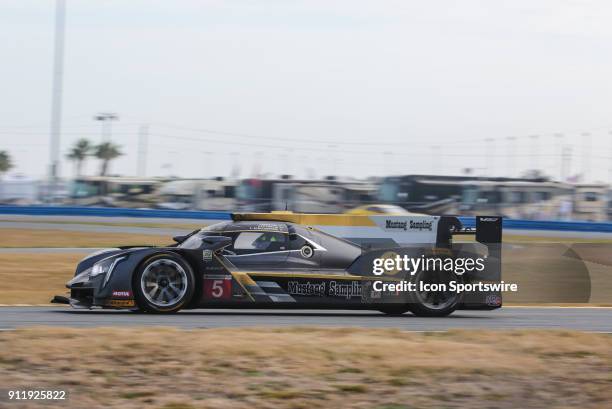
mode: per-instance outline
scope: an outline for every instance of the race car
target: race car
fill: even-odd
[[[363,216],[296,214],[289,212],[263,214],[232,214],[232,219],[196,230],[187,235],[174,237],[175,243],[164,247],[142,246],[119,247],[96,252],[78,263],[74,278],[67,283],[70,294],[66,301],[76,308],[105,308],[137,310],[155,313],[173,313],[182,309],[203,308],[294,308],[372,309],[391,314],[399,314],[410,311],[419,316],[445,316],[458,309],[492,309],[501,307],[501,293],[497,291],[481,292],[467,294],[445,289],[432,291],[431,287],[404,292],[388,284],[413,283],[445,284],[451,281],[465,283],[480,281],[495,282],[501,279],[500,257],[501,217],[476,217],[476,228],[464,228],[457,218],[445,216],[400,216],[378,215]],[[395,259],[406,257],[429,259],[445,257],[452,259],[466,255],[484,257],[486,268],[480,271],[458,275],[455,271],[399,271],[392,269],[381,273],[372,268],[376,260]],[[453,242],[454,236],[475,235],[476,241],[463,246]]]

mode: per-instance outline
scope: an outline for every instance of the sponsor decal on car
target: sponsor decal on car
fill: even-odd
[[[133,296],[131,291],[127,290],[113,290],[112,293],[112,297],[121,298],[132,298]]]
[[[331,297],[343,297],[349,299],[352,297],[361,297],[362,291],[362,287],[360,281],[340,282],[334,281],[330,281],[328,295]]]
[[[277,231],[283,231],[282,226],[278,224],[270,223],[261,223],[252,226],[248,226],[249,230],[257,230],[272,231],[276,232]]]
[[[207,262],[212,260],[213,254],[212,250],[208,249],[207,250],[203,250],[202,254],[203,258],[203,261]]]
[[[385,222],[385,229],[400,229],[405,231],[412,230],[417,230],[421,231],[423,230],[432,231],[433,222],[425,220],[419,221],[409,220],[411,221],[403,220],[394,220],[387,219]]]
[[[495,217],[482,217],[478,219],[483,222],[495,222],[499,220],[499,218]]]
[[[204,285],[203,289],[205,298],[208,299],[218,300],[223,299],[230,299],[232,296],[232,283],[231,276],[209,276],[204,279]]]
[[[311,296],[317,296],[322,297],[326,295],[326,289],[325,282],[321,282],[311,283],[310,281],[304,282],[292,281],[288,281],[288,287],[287,292],[292,295]]]
[[[400,229],[407,230],[408,222],[406,221],[402,221],[386,220],[385,223],[385,228],[388,229]]]
[[[362,291],[362,286],[360,281],[337,281],[333,280],[328,282],[310,282],[288,281],[287,293],[291,295],[304,296],[313,296],[322,297],[326,296],[331,297],[339,297],[347,299],[354,297],[361,297]]]
[[[134,307],[135,303],[133,299],[112,299],[107,302],[107,306],[114,307]]]
[[[485,303],[489,306],[499,306],[502,304],[502,300],[501,296],[497,295],[487,295],[485,299]]]

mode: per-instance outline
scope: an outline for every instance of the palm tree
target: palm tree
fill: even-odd
[[[108,170],[109,165],[110,161],[122,155],[123,155],[118,146],[110,142],[105,142],[95,147],[95,156],[102,161],[101,166],[100,172],[100,176],[105,176]]]
[[[82,138],[77,141],[71,149],[67,156],[68,159],[75,161],[76,165],[76,172],[77,176],[81,176],[82,167],[85,160],[92,152],[93,146],[89,140]]]
[[[6,172],[12,168],[13,164],[10,156],[8,152],[6,151],[0,151],[0,177]]]

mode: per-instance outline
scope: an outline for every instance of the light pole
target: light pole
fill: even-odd
[[[148,151],[148,125],[141,125],[139,130],[138,143],[138,151],[137,172],[138,177],[144,177],[146,174],[146,163]]]
[[[119,120],[118,115],[114,113],[104,112],[105,113],[100,113],[94,116],[94,120],[100,121],[102,125],[101,130],[102,128],[102,141],[103,143],[111,141],[112,131],[111,125],[112,121]]]
[[[51,184],[50,189],[53,190],[56,181],[59,175],[60,142],[61,125],[62,105],[63,69],[64,41],[65,25],[65,0],[56,0],[55,30],[54,45],[53,76],[51,112],[50,135],[50,153],[49,176]]]
[[[383,153],[383,157],[382,176],[390,176],[392,172],[391,167],[393,163],[393,155],[391,151],[384,151]]]
[[[609,164],[609,184],[612,185],[612,131],[609,131],[610,139],[610,144],[611,142],[610,149],[610,156],[607,160]]]
[[[436,175],[438,173],[437,171],[438,167],[436,166],[437,162],[435,159],[438,154],[439,154],[440,146],[436,145],[432,145],[430,149],[431,149],[431,155],[430,157],[431,167],[430,171],[432,175]]]
[[[328,144],[329,160],[330,170],[330,176],[335,176],[336,170],[336,161],[337,157],[335,154],[337,146],[333,144]]]
[[[291,176],[292,176],[292,165],[294,160],[293,155],[293,149],[291,148],[284,148],[284,169],[281,170],[280,174],[285,174]]]
[[[486,138],[485,141],[486,150],[485,148],[486,164],[486,175],[484,176],[493,177],[494,175],[494,165],[495,161],[494,156],[495,152],[494,147],[494,138]]]
[[[238,179],[240,175],[241,171],[241,167],[239,161],[239,156],[240,156],[238,152],[233,151],[229,153],[230,162],[231,166],[230,171],[230,177],[233,179]]]
[[[561,181],[565,183],[571,170],[572,149],[571,146],[565,146],[563,149],[562,161],[561,176]]]
[[[506,155],[507,155],[508,177],[512,177],[515,172],[516,160],[515,162],[516,156],[515,142],[518,138],[511,136],[506,138],[508,145]]]
[[[539,173],[539,151],[538,140],[539,136],[537,135],[530,135],[529,137],[532,141],[532,150],[531,155],[533,159],[532,163],[533,167],[534,175],[538,175]]]
[[[591,165],[590,161],[591,159],[591,134],[587,132],[581,133],[583,145],[582,160],[582,182],[585,183],[590,173]]]
[[[212,163],[213,153],[209,151],[202,151],[203,159],[203,163],[202,174],[201,178],[204,179],[208,178],[212,179],[214,175],[214,168]]]
[[[560,133],[555,133],[554,137],[557,141],[557,143],[559,147],[559,156],[558,163],[560,174],[560,178],[562,182],[563,176],[563,153],[564,149],[563,147],[564,139],[564,135]]]

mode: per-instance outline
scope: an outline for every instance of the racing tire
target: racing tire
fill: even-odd
[[[453,313],[457,308],[462,298],[461,294],[451,291],[420,291],[410,292],[410,301],[408,306],[411,313],[418,317],[445,317]],[[448,284],[452,280],[459,282],[463,281],[462,276],[458,276],[453,271],[447,272],[442,271],[438,272],[431,272],[419,271],[414,277],[414,281],[419,287],[421,282],[430,283],[443,283]]]
[[[181,256],[171,253],[160,253],[150,257],[140,265],[134,277],[133,286],[135,299],[140,311],[152,313],[174,313],[190,303],[195,290],[195,279],[193,271],[189,264]]]

